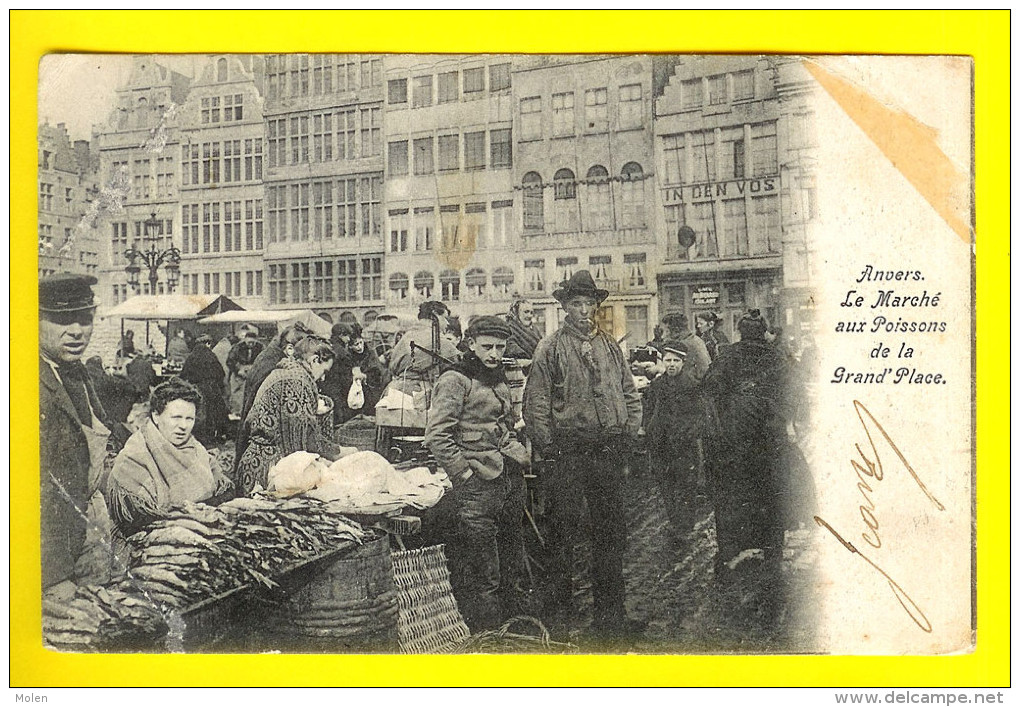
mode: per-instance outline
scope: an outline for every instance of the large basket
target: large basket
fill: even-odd
[[[376,443],[377,429],[375,424],[363,418],[356,417],[348,421],[335,430],[334,439],[336,443],[343,446],[354,447],[363,451],[375,451]]]
[[[309,567],[294,575],[279,578],[281,589],[270,603],[266,603],[261,645],[263,649],[310,653],[331,652],[394,652],[397,648],[397,628],[398,606],[388,536],[384,534],[347,553]]]
[[[458,650],[459,645],[469,636],[469,630],[462,618],[453,595],[443,545],[435,545],[413,550],[393,553],[393,570],[399,608],[397,628],[401,653],[409,654],[444,653]]]

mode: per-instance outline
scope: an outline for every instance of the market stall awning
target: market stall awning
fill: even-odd
[[[191,320],[219,312],[242,310],[240,306],[225,296],[203,295],[195,295],[138,295],[127,300],[104,314],[108,317],[139,320]]]
[[[252,310],[226,311],[201,318],[199,324],[241,324],[245,323],[260,324],[276,324],[279,329],[299,321],[317,335],[327,338],[331,335],[332,325],[320,317],[311,310],[305,310]]]

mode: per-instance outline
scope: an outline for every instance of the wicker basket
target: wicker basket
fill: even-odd
[[[397,630],[401,652],[407,654],[446,653],[456,651],[470,633],[459,611],[453,595],[443,545],[437,545],[414,550],[393,553],[393,570],[399,608]]]

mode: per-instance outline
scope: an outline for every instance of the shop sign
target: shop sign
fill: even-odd
[[[772,194],[777,193],[777,184],[778,178],[774,177],[763,178],[701,183],[666,188],[662,190],[664,204],[668,205],[684,203],[694,203],[719,198],[732,198],[749,194],[755,195]]]
[[[701,305],[715,305],[718,301],[721,288],[717,285],[704,285],[702,286],[696,286],[692,288],[692,304],[696,306]]]

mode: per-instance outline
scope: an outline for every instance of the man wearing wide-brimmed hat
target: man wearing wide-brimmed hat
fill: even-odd
[[[608,291],[597,288],[588,270],[579,270],[553,293],[567,316],[561,327],[538,344],[525,392],[524,411],[529,436],[542,458],[551,461],[544,481],[550,518],[550,543],[556,556],[550,576],[550,620],[571,619],[573,550],[583,525],[585,500],[590,518],[593,609],[592,632],[601,639],[627,638],[637,627],[625,615],[622,561],[626,537],[621,495],[622,475],[628,452],[641,424],[642,404],[623,353],[612,337],[599,329],[594,318],[598,306],[608,297]]]
[[[104,581],[109,578],[93,563],[83,557],[89,521],[105,515],[105,508],[89,508],[100,487],[110,430],[103,422],[106,416],[81,360],[91,337],[96,306],[92,287],[98,281],[94,277],[61,272],[39,280],[41,565],[43,588],[66,593],[73,592],[74,583],[80,581]],[[105,574],[111,570],[107,561]],[[93,535],[97,525],[92,522]]]

